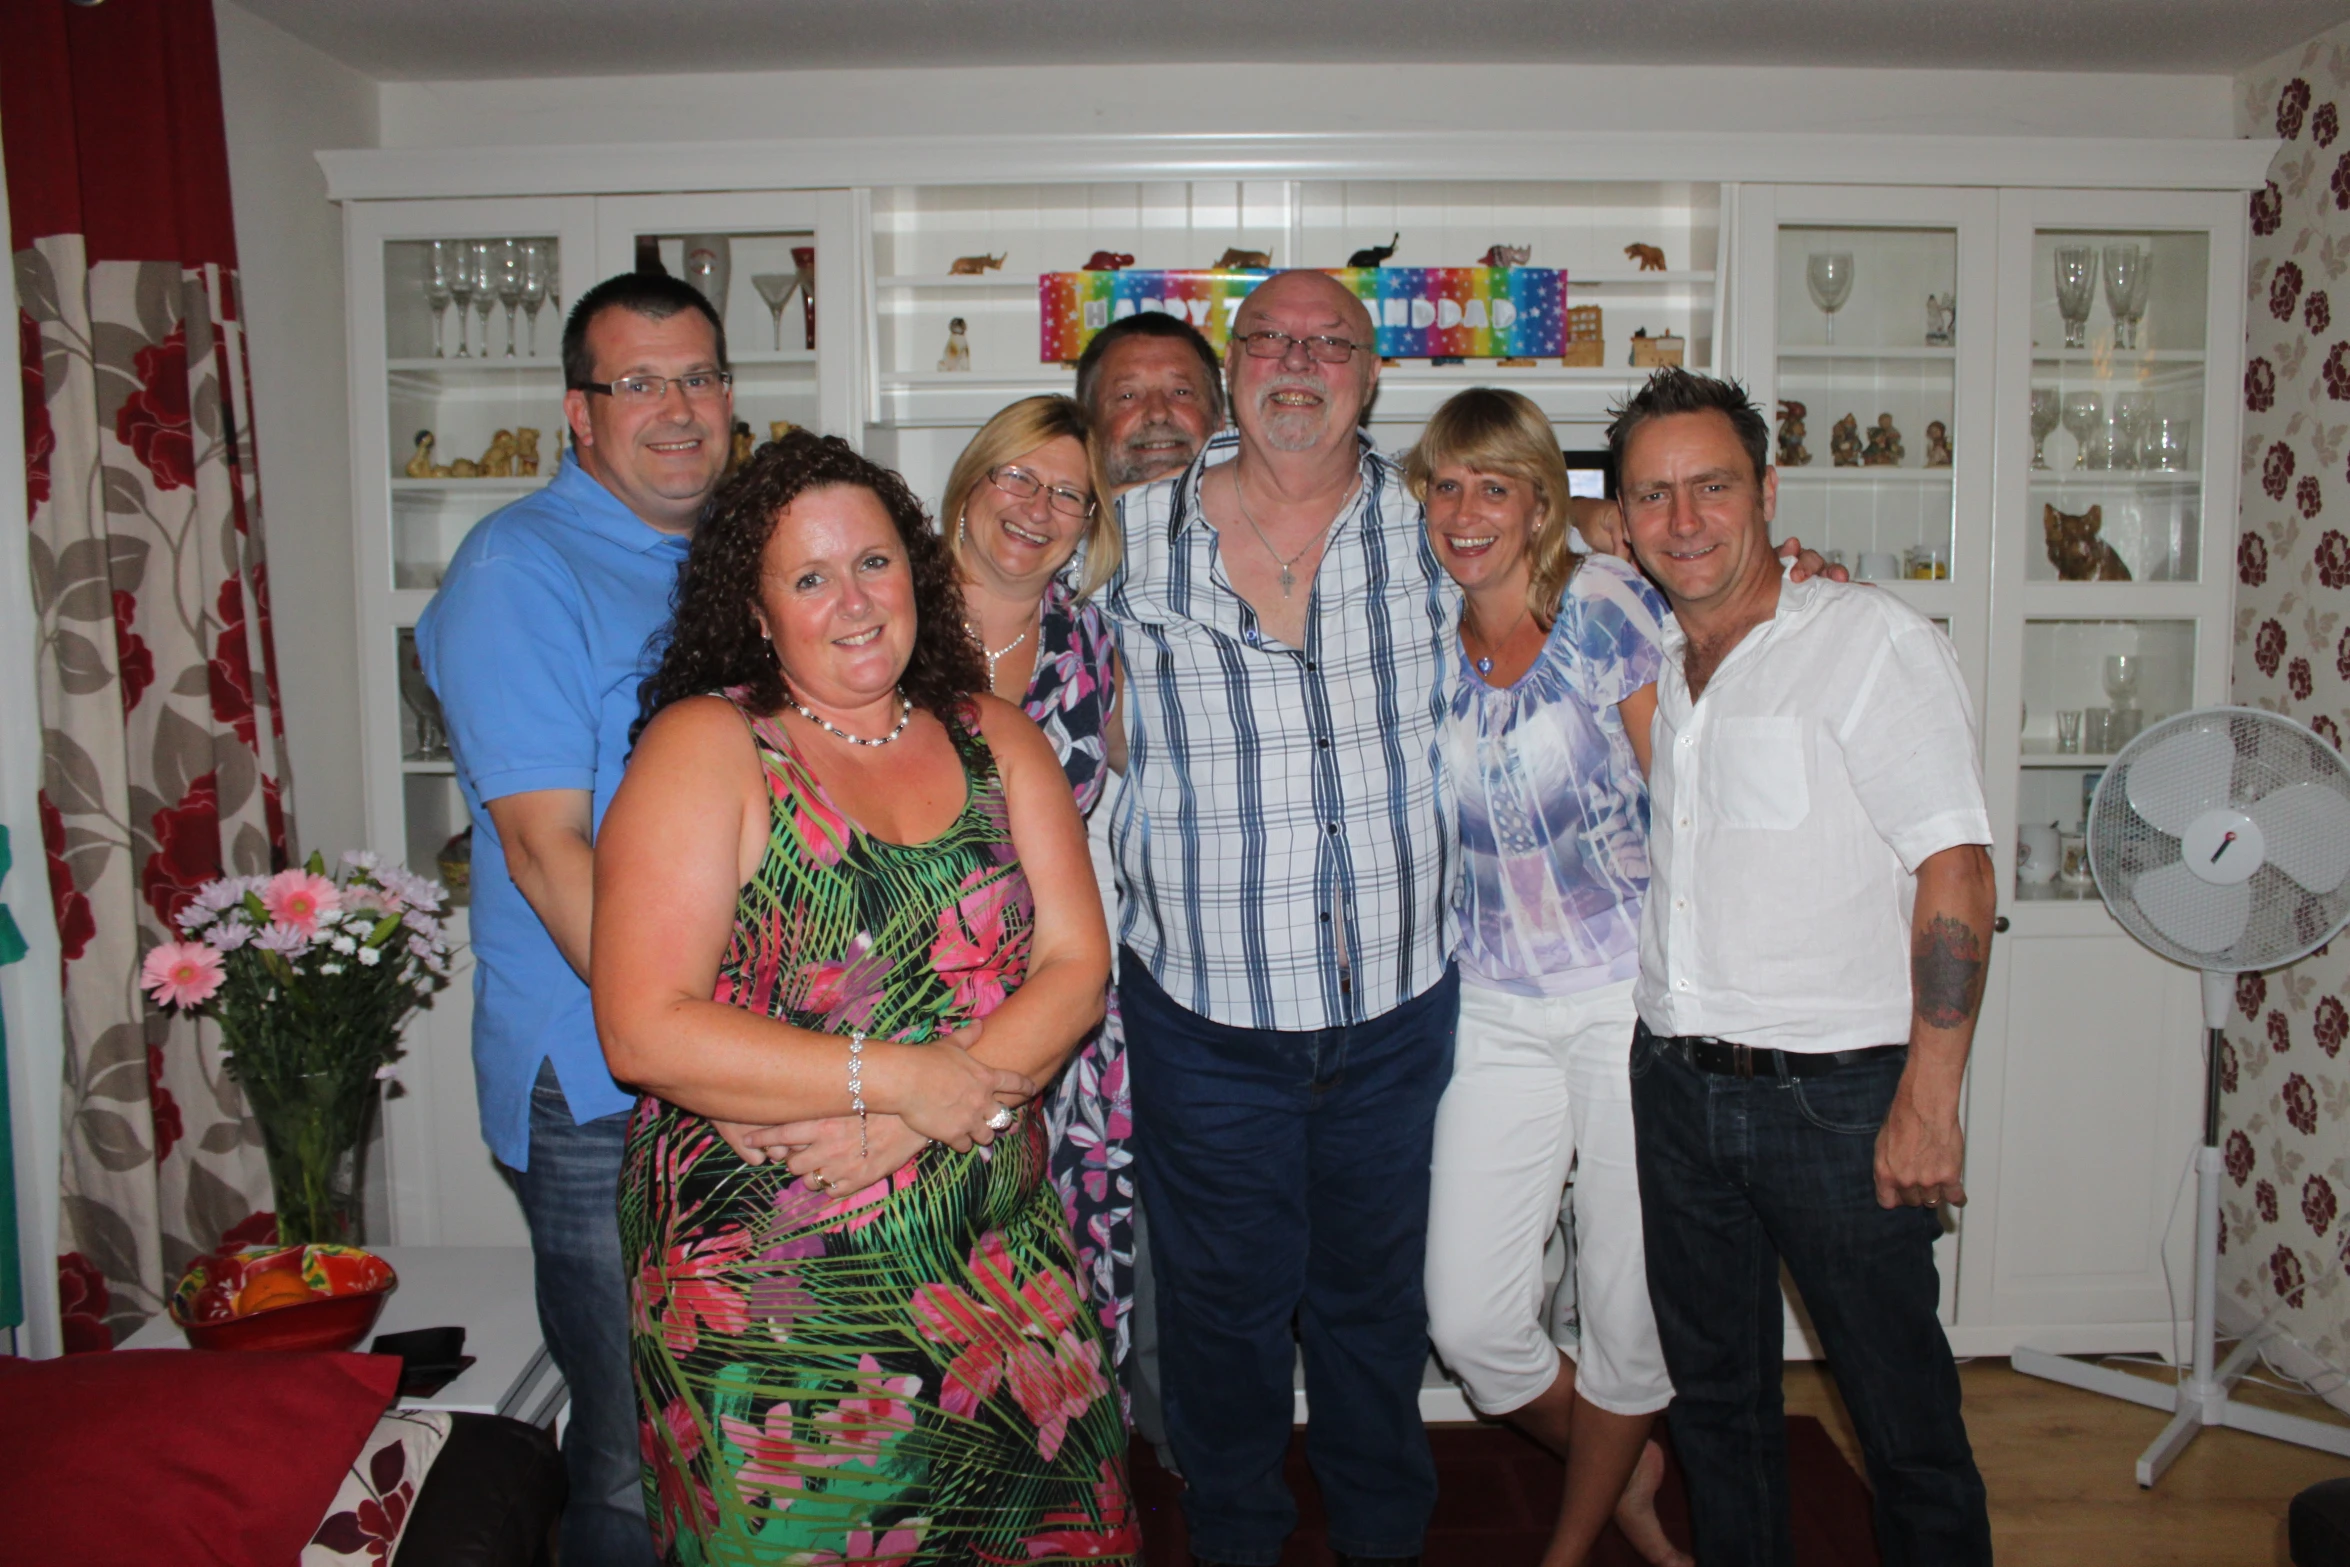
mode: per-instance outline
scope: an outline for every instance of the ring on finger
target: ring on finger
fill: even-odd
[[[820,1193],[829,1191],[832,1185],[831,1181],[820,1173],[810,1172],[803,1177],[805,1183],[810,1189]]]
[[[1016,1112],[1009,1106],[999,1105],[984,1124],[991,1130],[1001,1132],[1010,1128],[1016,1119]]]

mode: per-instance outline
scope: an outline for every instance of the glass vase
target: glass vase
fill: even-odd
[[[361,1228],[360,1154],[378,1098],[378,1086],[370,1063],[344,1070],[293,1074],[271,1081],[245,1081],[241,1084],[259,1126],[274,1192],[279,1241],[286,1245],[320,1243],[357,1244]]]

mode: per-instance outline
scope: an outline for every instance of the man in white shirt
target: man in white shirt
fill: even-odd
[[[1888,1563],[1990,1562],[1986,1500],[1961,1418],[1958,1376],[1937,1317],[1936,1206],[1965,1202],[1959,1096],[1991,939],[1995,892],[1971,706],[1946,637],[1889,593],[1823,581],[1786,582],[1769,540],[1777,490],[1764,419],[1738,386],[1675,370],[1660,373],[1620,411],[1610,430],[1630,544],[1674,605],[1653,735],[1651,881],[1644,916],[1632,1080],[1650,1289],[1673,1383],[1672,1436],[1689,1477],[1695,1554],[1708,1567],[1792,1563],[1781,1392],[1780,1264],[1791,1273],[1822,1339],[1867,1459],[1880,1547]]]

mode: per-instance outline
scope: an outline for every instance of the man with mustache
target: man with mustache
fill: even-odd
[[[1380,372],[1373,325],[1361,302],[1328,275],[1296,271],[1269,278],[1237,310],[1226,368],[1234,423],[1179,473],[1124,496],[1125,565],[1105,596],[1126,673],[1130,766],[1112,835],[1124,895],[1118,992],[1130,1035],[1141,1196],[1149,1214],[1170,1442],[1188,1483],[1183,1502],[1200,1561],[1270,1567],[1297,1517],[1281,1471],[1293,1421],[1292,1369],[1302,1336],[1312,1423],[1308,1444],[1341,1563],[1416,1563],[1437,1485],[1416,1399],[1427,1354],[1422,1279],[1433,1112],[1450,1070],[1456,990],[1444,932],[1451,852],[1431,759],[1454,604],[1398,470],[1357,429]]]
[[[1078,363],[1076,396],[1097,430],[1107,479],[1118,494],[1187,469],[1208,437],[1224,424],[1225,410],[1217,354],[1205,337],[1187,322],[1166,313],[1142,312],[1115,322],[1092,337]]]
[[[579,298],[564,328],[565,412],[576,442],[547,487],[489,515],[469,532],[417,627],[417,650],[448,725],[458,778],[473,823],[472,942],[476,959],[473,1051],[483,1136],[516,1187],[531,1231],[541,1332],[571,1391],[565,1447],[569,1491],[559,1547],[566,1567],[651,1564],[628,1350],[627,1278],[617,1227],[617,1188],[630,1095],[608,1075],[594,1026],[587,985],[594,832],[623,775],[650,640],[664,627],[690,535],[727,464],[733,412],[722,322],[698,290],[666,275],[625,274],[599,284]]]

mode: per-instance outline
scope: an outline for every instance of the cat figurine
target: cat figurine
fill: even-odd
[[[2060,581],[2130,581],[2132,574],[2115,549],[2101,538],[2102,506],[2092,505],[2084,514],[2063,514],[2052,504],[2044,504],[2044,527],[2048,558],[2055,567]]]

